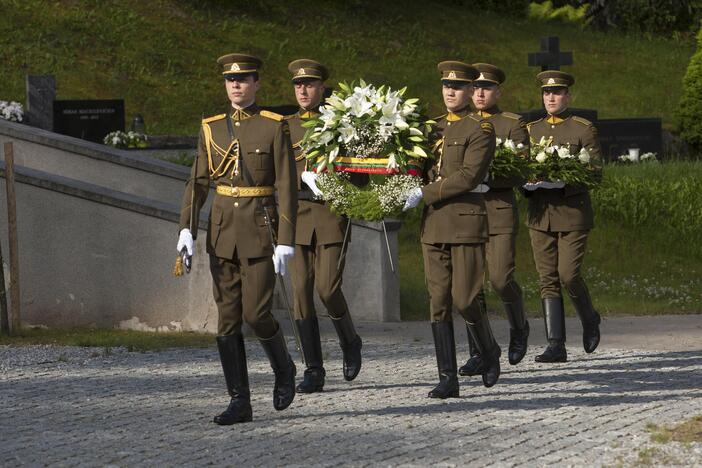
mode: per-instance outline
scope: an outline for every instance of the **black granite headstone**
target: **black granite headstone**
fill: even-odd
[[[125,123],[124,100],[56,100],[54,104],[54,131],[63,134],[95,142],[102,143],[105,136],[114,131],[124,131]]]
[[[24,121],[28,124],[42,129],[51,131],[53,128],[53,104],[56,94],[56,81],[54,75],[26,75],[26,112]]]
[[[597,128],[604,161],[613,161],[620,155],[628,153],[628,148],[640,148],[640,154],[648,152],[656,152],[660,159],[662,152],[662,127],[660,118],[629,118],[625,119],[604,119],[594,122]]]

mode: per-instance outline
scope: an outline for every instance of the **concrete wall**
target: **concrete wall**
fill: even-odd
[[[155,169],[174,165],[144,158],[135,161],[115,150],[91,147],[102,146],[19,125],[0,121],[0,141],[14,141],[18,176],[17,185],[23,320],[29,323],[62,326],[94,325],[108,327],[120,325],[133,328],[215,330],[217,315],[211,296],[211,282],[204,245],[205,232],[200,233],[193,272],[184,278],[172,278],[180,196],[188,168],[176,167],[175,172],[160,173]],[[352,313],[357,319],[367,321],[400,321],[398,273],[391,272],[381,223],[354,223],[344,276],[344,290]],[[4,178],[0,178],[0,234],[5,262],[9,262]],[[388,235],[394,263],[398,269],[397,222],[388,222]],[[20,166],[20,161],[50,169],[54,173]],[[83,153],[95,150],[105,157],[93,157]],[[160,183],[163,188],[172,183],[174,188],[152,191]],[[275,306],[283,306],[279,291]],[[65,171],[69,159],[75,170]],[[171,189],[171,197],[158,197]],[[292,287],[288,277],[287,290],[292,295]],[[317,300],[319,313],[325,310]],[[7,133],[23,136],[19,140]],[[77,181],[76,174],[86,178]]]

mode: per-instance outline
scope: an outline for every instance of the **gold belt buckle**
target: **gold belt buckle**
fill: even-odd
[[[231,188],[231,196],[235,197],[239,197],[240,190],[238,186],[234,186],[232,187]]]

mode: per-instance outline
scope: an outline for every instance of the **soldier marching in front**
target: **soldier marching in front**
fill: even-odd
[[[590,230],[594,227],[591,201],[587,187],[566,185],[561,182],[548,182],[544,184],[525,184],[524,189],[529,201],[527,224],[529,228],[534,258],[539,275],[540,291],[548,342],[546,350],[535,358],[539,362],[567,362],[564,306],[561,290],[562,282],[583,325],[583,347],[588,354],[597,348],[600,338],[599,326],[601,319],[592,304],[588,290],[581,274],[581,268],[586,249],[586,241]],[[573,115],[568,109],[571,97],[570,88],[575,82],[573,75],[559,71],[543,71],[536,76],[540,82],[544,106],[548,116],[527,125],[532,142],[539,142],[543,137],[553,145],[569,148],[571,154],[577,154],[584,147],[595,163],[601,160],[599,143],[594,125],[587,120]]]
[[[510,339],[508,351],[508,359],[510,364],[514,365],[520,362],[526,353],[529,328],[524,309],[522,291],[519,285],[514,278],[516,239],[518,224],[518,211],[514,188],[523,184],[525,180],[502,178],[491,178],[485,183],[490,189],[484,193],[489,229],[489,240],[486,246],[486,258],[490,282],[494,291],[502,301],[510,327]],[[497,104],[501,94],[501,85],[506,79],[504,71],[494,65],[483,63],[472,64],[480,74],[473,83],[474,89],[472,99],[476,116],[493,124],[497,138],[524,145],[524,152],[529,150],[529,137],[525,123],[519,115],[502,111]],[[459,375],[470,376],[482,374],[482,359],[473,339],[468,332],[470,358],[459,370]]]
[[[345,254],[344,239],[350,226],[347,218],[334,215],[323,201],[315,199],[315,174],[310,171],[301,144],[306,130],[302,125],[305,121],[318,115],[325,91],[324,81],[328,78],[328,69],[319,62],[307,59],[291,61],[288,68],[291,73],[296,99],[300,107],[299,112],[288,118],[295,154],[299,205],[297,214],[296,245],[293,261],[294,308],[295,318],[304,352],[306,367],[303,380],[296,389],[303,394],[323,391],[326,372],[324,368],[318,321],[314,304],[314,288],[327,310],[338,335],[343,355],[343,375],[346,381],[354,380],[360,371],[362,362],[361,355],[362,340],[356,332],[342,289],[342,278]]]
[[[497,382],[500,372],[499,358],[501,351],[494,338],[483,302],[479,298],[484,274],[485,244],[488,240],[488,223],[483,193],[487,188],[484,183],[495,148],[495,134],[493,125],[470,114],[469,104],[473,90],[472,83],[480,74],[474,66],[456,61],[447,61],[437,64],[441,75],[443,97],[448,113],[437,124],[441,138],[436,143],[436,161],[427,174],[428,184],[409,193],[405,209],[413,208],[423,199],[425,204],[421,225],[421,236],[426,282],[430,298],[431,322],[439,374],[439,384],[428,393],[431,398],[446,398],[459,396],[452,310],[454,306],[463,318],[483,360],[483,383],[488,388]]]
[[[201,209],[207,197],[211,180],[216,184],[216,195],[212,205],[207,233],[206,248],[209,254],[214,296],[219,315],[216,339],[227,388],[231,400],[226,410],[213,418],[219,426],[252,421],[248,375],[241,319],[251,327],[267,355],[275,375],[273,402],[276,410],[283,410],[291,404],[295,395],[295,366],[288,352],[282,329],[271,313],[276,273],[285,273],[286,262],[294,253],[295,226],[297,209],[297,195],[293,152],[287,124],[280,115],[260,110],[254,102],[259,85],[258,71],[262,64],[259,58],[242,54],[229,54],[219,58],[218,62],[223,68],[224,84],[231,105],[225,113],[203,119],[199,136],[198,153],[182,202],[178,251],[185,248],[191,257]],[[270,223],[277,233],[277,247],[272,246]]]

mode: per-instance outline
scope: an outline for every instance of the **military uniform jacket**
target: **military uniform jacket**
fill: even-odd
[[[200,210],[207,197],[211,180],[217,185],[240,187],[275,187],[278,200],[277,209],[274,196],[258,197],[233,197],[217,194],[212,205],[206,241],[207,252],[218,257],[232,259],[236,253],[239,258],[255,258],[269,255],[273,252],[269,230],[265,220],[263,205],[267,209],[277,234],[277,243],[292,246],[295,240],[295,222],[297,210],[297,195],[293,152],[287,123],[277,114],[261,111],[254,105],[244,110],[231,110],[227,113],[204,119],[200,130],[197,159],[192,169],[192,176],[187,185],[183,199],[180,220],[180,229],[190,227],[190,208],[192,195],[195,205],[193,226],[197,226]],[[251,176],[252,185],[246,181],[241,169],[236,173],[236,156],[238,152]],[[234,142],[230,137],[226,119],[231,119],[234,136]]]
[[[296,244],[303,245],[311,245],[314,237],[318,245],[330,244],[343,242],[344,233],[348,219],[334,215],[323,202],[310,199],[312,194],[310,189],[302,181],[300,177],[307,167],[306,159],[300,145],[307,129],[301,126],[305,120],[315,116],[313,112],[302,110],[287,118],[289,125],[295,155],[297,183],[296,188],[301,191],[297,213]]]
[[[518,228],[518,210],[514,188],[523,184],[525,180],[502,178],[493,179],[489,178],[487,184],[491,189],[484,195],[488,216],[489,234],[503,234],[516,233]],[[503,140],[510,139],[516,144],[522,143],[529,149],[529,136],[524,120],[517,114],[502,111],[496,106],[485,111],[476,111],[476,116],[492,123],[495,129],[496,137]]]
[[[589,193],[586,187],[578,186],[567,186],[562,189],[538,189],[532,192],[526,192],[529,202],[527,220],[527,227],[543,231],[562,232],[588,230],[594,228],[593,213]],[[561,146],[568,145],[572,154],[578,154],[583,146],[588,150],[594,163],[598,166],[601,159],[601,152],[596,130],[593,124],[588,120],[572,115],[567,110],[556,116],[549,116],[527,124],[532,143],[539,142],[541,138],[552,139],[552,144]]]
[[[488,239],[488,229],[486,209],[483,194],[470,192],[485,180],[495,148],[495,135],[493,125],[488,122],[482,121],[466,112],[450,113],[437,122],[440,139],[436,143],[436,159],[433,166],[428,172],[429,177],[433,180],[422,188],[425,205],[422,219],[421,234],[421,242],[429,244],[444,243],[458,244],[475,243],[485,243]]]

